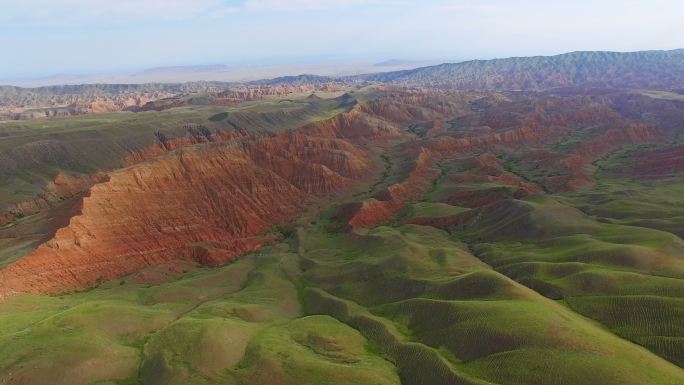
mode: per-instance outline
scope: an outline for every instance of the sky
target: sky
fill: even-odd
[[[250,65],[308,62],[382,61],[390,58],[453,61],[515,56],[548,55],[580,50],[602,50],[627,51],[684,48],[684,30],[681,19],[684,14],[684,0],[313,0],[0,0],[0,79],[67,74],[75,74],[133,70],[161,66],[212,64]]]

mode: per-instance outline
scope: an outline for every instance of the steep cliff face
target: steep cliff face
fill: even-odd
[[[445,117],[465,105],[466,96],[456,96],[442,100],[421,91],[397,91],[372,102],[357,104],[348,111],[327,120],[312,123],[295,130],[271,136],[254,136],[243,131],[215,132],[199,127],[191,131],[197,134],[174,139],[158,135],[156,145],[131,153],[123,160],[129,167],[110,173],[107,180],[92,187],[82,202],[81,211],[48,242],[29,255],[0,272],[0,285],[7,294],[14,291],[45,292],[51,293],[88,287],[102,280],[121,276],[151,265],[181,259],[203,264],[220,264],[257,247],[265,240],[260,235],[274,226],[292,219],[304,203],[346,191],[376,170],[368,154],[370,148],[407,136],[404,126],[410,121]],[[386,192],[391,206],[416,197],[428,187],[431,179],[439,173],[429,150],[421,150],[419,146],[411,148],[418,164],[407,181],[388,188]],[[357,103],[352,95],[345,95],[350,104]]]
[[[109,181],[94,186],[82,204],[81,214],[71,219],[68,226],[59,230],[54,238],[30,254],[0,273],[0,283],[4,290],[55,292],[86,287],[94,284],[100,279],[110,279],[139,269],[145,266],[175,259],[192,258],[193,254],[184,249],[205,242],[217,242],[216,247],[225,250],[224,261],[254,247],[255,241],[249,238],[288,218],[296,212],[297,204],[309,198],[306,194],[269,170],[256,167],[244,152],[236,148],[226,146],[203,151],[189,150],[149,163],[112,173]]]
[[[284,133],[270,139],[251,142],[246,142],[245,147],[257,165],[272,170],[290,183],[308,193],[320,195],[342,191],[349,188],[354,180],[358,180],[372,170],[373,165],[361,149],[341,139],[313,137],[297,132],[293,133]]]
[[[362,149],[337,137],[313,137],[298,131],[265,138],[227,138],[222,142],[207,142],[174,150],[173,145],[137,155],[134,159],[142,162],[110,174],[108,181],[94,185],[82,202],[80,214],[72,218],[68,226],[58,230],[54,238],[42,245],[34,252],[0,272],[1,296],[15,292],[41,292],[52,293],[89,287],[100,281],[125,275],[147,266],[175,260],[189,260],[195,263],[213,265],[222,263],[261,246],[268,239],[261,236],[265,231],[294,217],[302,205],[313,200],[318,196],[343,191],[372,171],[373,165]],[[169,153],[146,161],[148,157],[164,151]]]

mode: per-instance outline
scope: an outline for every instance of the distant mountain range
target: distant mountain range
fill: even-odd
[[[354,80],[389,83],[409,86],[466,90],[537,90],[560,87],[573,87],[580,86],[597,87],[670,89],[684,86],[684,49],[667,51],[646,51],[626,53],[612,52],[575,52],[553,56],[520,57],[490,60],[476,60],[457,63],[448,63],[415,69],[364,75],[348,78]]]
[[[160,83],[138,84],[94,84],[72,85],[62,85],[31,88],[26,88],[10,86],[0,86],[0,106],[19,106],[26,107],[64,105],[83,100],[114,97],[118,96],[135,97],[145,94],[174,95],[195,92],[219,92],[230,88],[230,83],[212,82],[191,82],[189,83]]]
[[[172,83],[164,81],[151,82],[146,84],[100,84],[66,85],[31,88],[0,86],[0,107],[14,112],[13,107],[28,108],[62,106],[98,98],[114,99],[143,97],[152,100],[165,96],[186,94],[192,92],[220,92],[236,86],[252,87],[321,85],[331,83],[348,86],[362,86],[375,83],[448,90],[485,90],[506,91],[517,90],[536,91],[568,87],[640,89],[673,91],[680,93],[684,90],[684,49],[667,51],[646,51],[626,53],[610,52],[575,52],[553,56],[520,57],[489,60],[476,60],[457,63],[449,63],[413,69],[345,76],[310,74],[278,77],[261,80],[224,82],[218,81],[189,81],[196,78],[210,77],[214,74],[229,71],[229,67],[222,65],[153,68],[139,73],[136,78],[177,79]],[[408,63],[404,61],[391,60],[375,65],[388,68]]]
[[[133,75],[152,75],[167,74],[186,73],[190,73],[221,72],[229,70],[231,67],[221,64],[215,64],[211,65],[202,65],[180,66],[173,66],[157,67],[144,70],[139,72]]]
[[[416,60],[394,59],[389,59],[384,61],[380,62],[374,64],[374,67],[422,67],[430,65],[441,63],[440,61],[432,61]]]
[[[334,76],[338,77],[362,74],[410,69],[437,63],[435,62],[394,60],[381,63],[329,63],[271,64],[255,65],[241,64],[229,65],[219,64],[176,66],[165,66],[126,72],[83,74],[59,74],[45,77],[20,79],[0,79],[0,84],[4,84],[22,87],[41,87],[58,85],[97,84],[134,84],[157,83],[178,83],[204,81],[237,82],[246,82],[279,77],[306,74],[321,76]]]
[[[221,64],[207,65],[156,67],[132,74],[106,77],[71,75],[61,75],[28,83],[29,87],[35,84],[94,84],[98,83],[115,84],[178,83],[205,81],[214,81],[260,85],[299,83],[343,82],[352,84],[367,83],[385,83],[405,86],[457,90],[540,90],[563,87],[597,87],[663,89],[672,90],[684,88],[684,49],[666,51],[613,52],[599,51],[581,51],[552,56],[518,57],[488,60],[475,60],[418,67],[430,62],[392,59],[370,65],[344,65],[324,68],[320,66],[270,67],[231,67]]]

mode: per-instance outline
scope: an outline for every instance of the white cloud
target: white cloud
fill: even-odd
[[[456,2],[450,3],[443,4],[437,8],[442,11],[454,12],[463,13],[488,13],[501,11],[503,7],[490,4],[483,4]]]
[[[229,15],[235,14],[241,12],[241,8],[237,7],[225,7],[216,10],[210,13],[209,16],[214,19],[220,19],[225,17]]]
[[[153,20],[176,20],[202,16],[223,15],[237,11],[238,7],[225,5],[223,0],[65,0],[24,0],[20,1],[6,0],[0,0],[0,26],[12,27],[17,26],[61,26],[77,24],[111,23]]]
[[[138,22],[146,22],[184,20],[203,17],[218,19],[243,11],[258,12],[280,12],[314,10],[326,10],[387,2],[392,0],[20,0],[0,0],[0,27],[61,27],[73,25],[103,25]]]
[[[245,9],[251,11],[290,11],[313,10],[324,10],[328,9],[364,5],[378,3],[380,0],[246,0],[244,4]]]

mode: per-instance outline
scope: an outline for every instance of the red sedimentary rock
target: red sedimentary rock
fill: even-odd
[[[348,189],[373,171],[374,165],[366,154],[365,144],[377,144],[404,136],[403,122],[416,119],[431,118],[459,103],[462,97],[445,104],[422,92],[407,92],[392,96],[392,100],[353,106],[350,110],[335,117],[271,137],[254,138],[242,133],[208,133],[199,129],[200,135],[175,139],[159,138],[158,145],[129,155],[125,160],[126,168],[110,173],[108,180],[93,186],[81,203],[80,214],[72,217],[68,225],[58,230],[53,238],[25,257],[0,271],[0,296],[16,292],[52,293],[90,287],[99,281],[121,276],[151,265],[177,260],[189,260],[196,263],[213,265],[222,263],[254,249],[269,240],[261,235],[275,225],[284,223],[296,216],[303,203]],[[390,187],[387,192],[398,201],[409,199],[424,191],[431,174],[438,173],[428,149],[418,156],[418,165],[406,183]],[[394,104],[416,103],[435,103],[435,110],[424,107],[406,108],[407,114],[394,117]]]
[[[296,213],[298,203],[306,200],[308,195],[270,171],[256,167],[241,149],[229,146],[201,151],[194,149],[112,173],[108,182],[95,185],[83,201],[80,215],[73,217],[68,226],[57,231],[53,239],[40,246],[37,250],[0,272],[0,287],[6,291],[56,292],[87,287],[102,279],[111,279],[137,270],[143,267],[175,259],[190,258],[195,256],[185,248],[207,242],[215,242],[225,250],[224,261],[256,247],[260,241],[253,237]]]
[[[581,188],[593,184],[591,172],[588,168],[591,162],[624,145],[647,143],[664,138],[665,134],[656,128],[649,126],[632,124],[621,127],[609,129],[597,137],[583,142],[568,155],[556,161],[560,170],[567,170],[563,174],[549,177],[544,180],[543,184],[550,192],[565,192],[576,191]]]
[[[246,132],[235,130],[237,131],[219,131],[209,132],[205,135],[187,135],[175,138],[166,138],[163,134],[157,133],[157,143],[149,147],[139,150],[130,152],[123,160],[123,165],[132,165],[140,162],[149,160],[169,152],[183,147],[202,143],[217,142],[225,142],[242,138],[247,138],[248,136]]]
[[[518,145],[532,143],[539,143],[547,140],[555,134],[548,133],[541,135],[542,128],[522,128],[498,133],[487,134],[481,137],[459,138],[441,137],[428,143],[427,148],[422,148],[418,156],[415,168],[404,182],[391,186],[381,195],[364,203],[349,223],[354,227],[371,227],[389,219],[404,205],[406,201],[416,199],[429,190],[434,179],[438,177],[440,173],[437,163],[439,159],[447,158],[454,153],[465,153],[494,147],[500,145]],[[503,176],[501,178],[531,191],[537,191],[537,187],[510,176]]]
[[[182,259],[215,266],[257,248],[269,239],[259,236],[275,225],[285,223],[297,214],[302,204],[311,201],[317,196],[336,192],[350,187],[352,182],[362,178],[372,170],[372,163],[361,149],[335,136],[309,136],[306,132],[327,133],[345,133],[345,127],[337,125],[343,118],[338,118],[311,127],[266,138],[237,138],[223,142],[204,143],[174,150],[172,145],[166,155],[110,173],[108,181],[94,185],[82,202],[80,214],[72,218],[67,226],[58,230],[54,237],[33,252],[0,272],[0,297],[15,292],[31,292],[52,293],[89,287],[100,281],[121,276],[151,265]],[[162,151],[158,148],[148,153],[136,155],[135,160],[143,160]]]
[[[372,199],[363,203],[349,221],[349,224],[353,227],[372,227],[384,221],[391,219],[397,211],[403,207],[406,201],[416,199],[428,191],[432,184],[432,181],[441,173],[436,163],[436,157],[428,150],[421,148],[414,169],[406,180],[400,183],[392,185]]]
[[[676,176],[684,172],[684,146],[680,146],[668,147],[656,150],[642,152],[631,156],[627,163],[633,163],[629,166],[619,169],[619,173],[641,179],[662,179]]]

